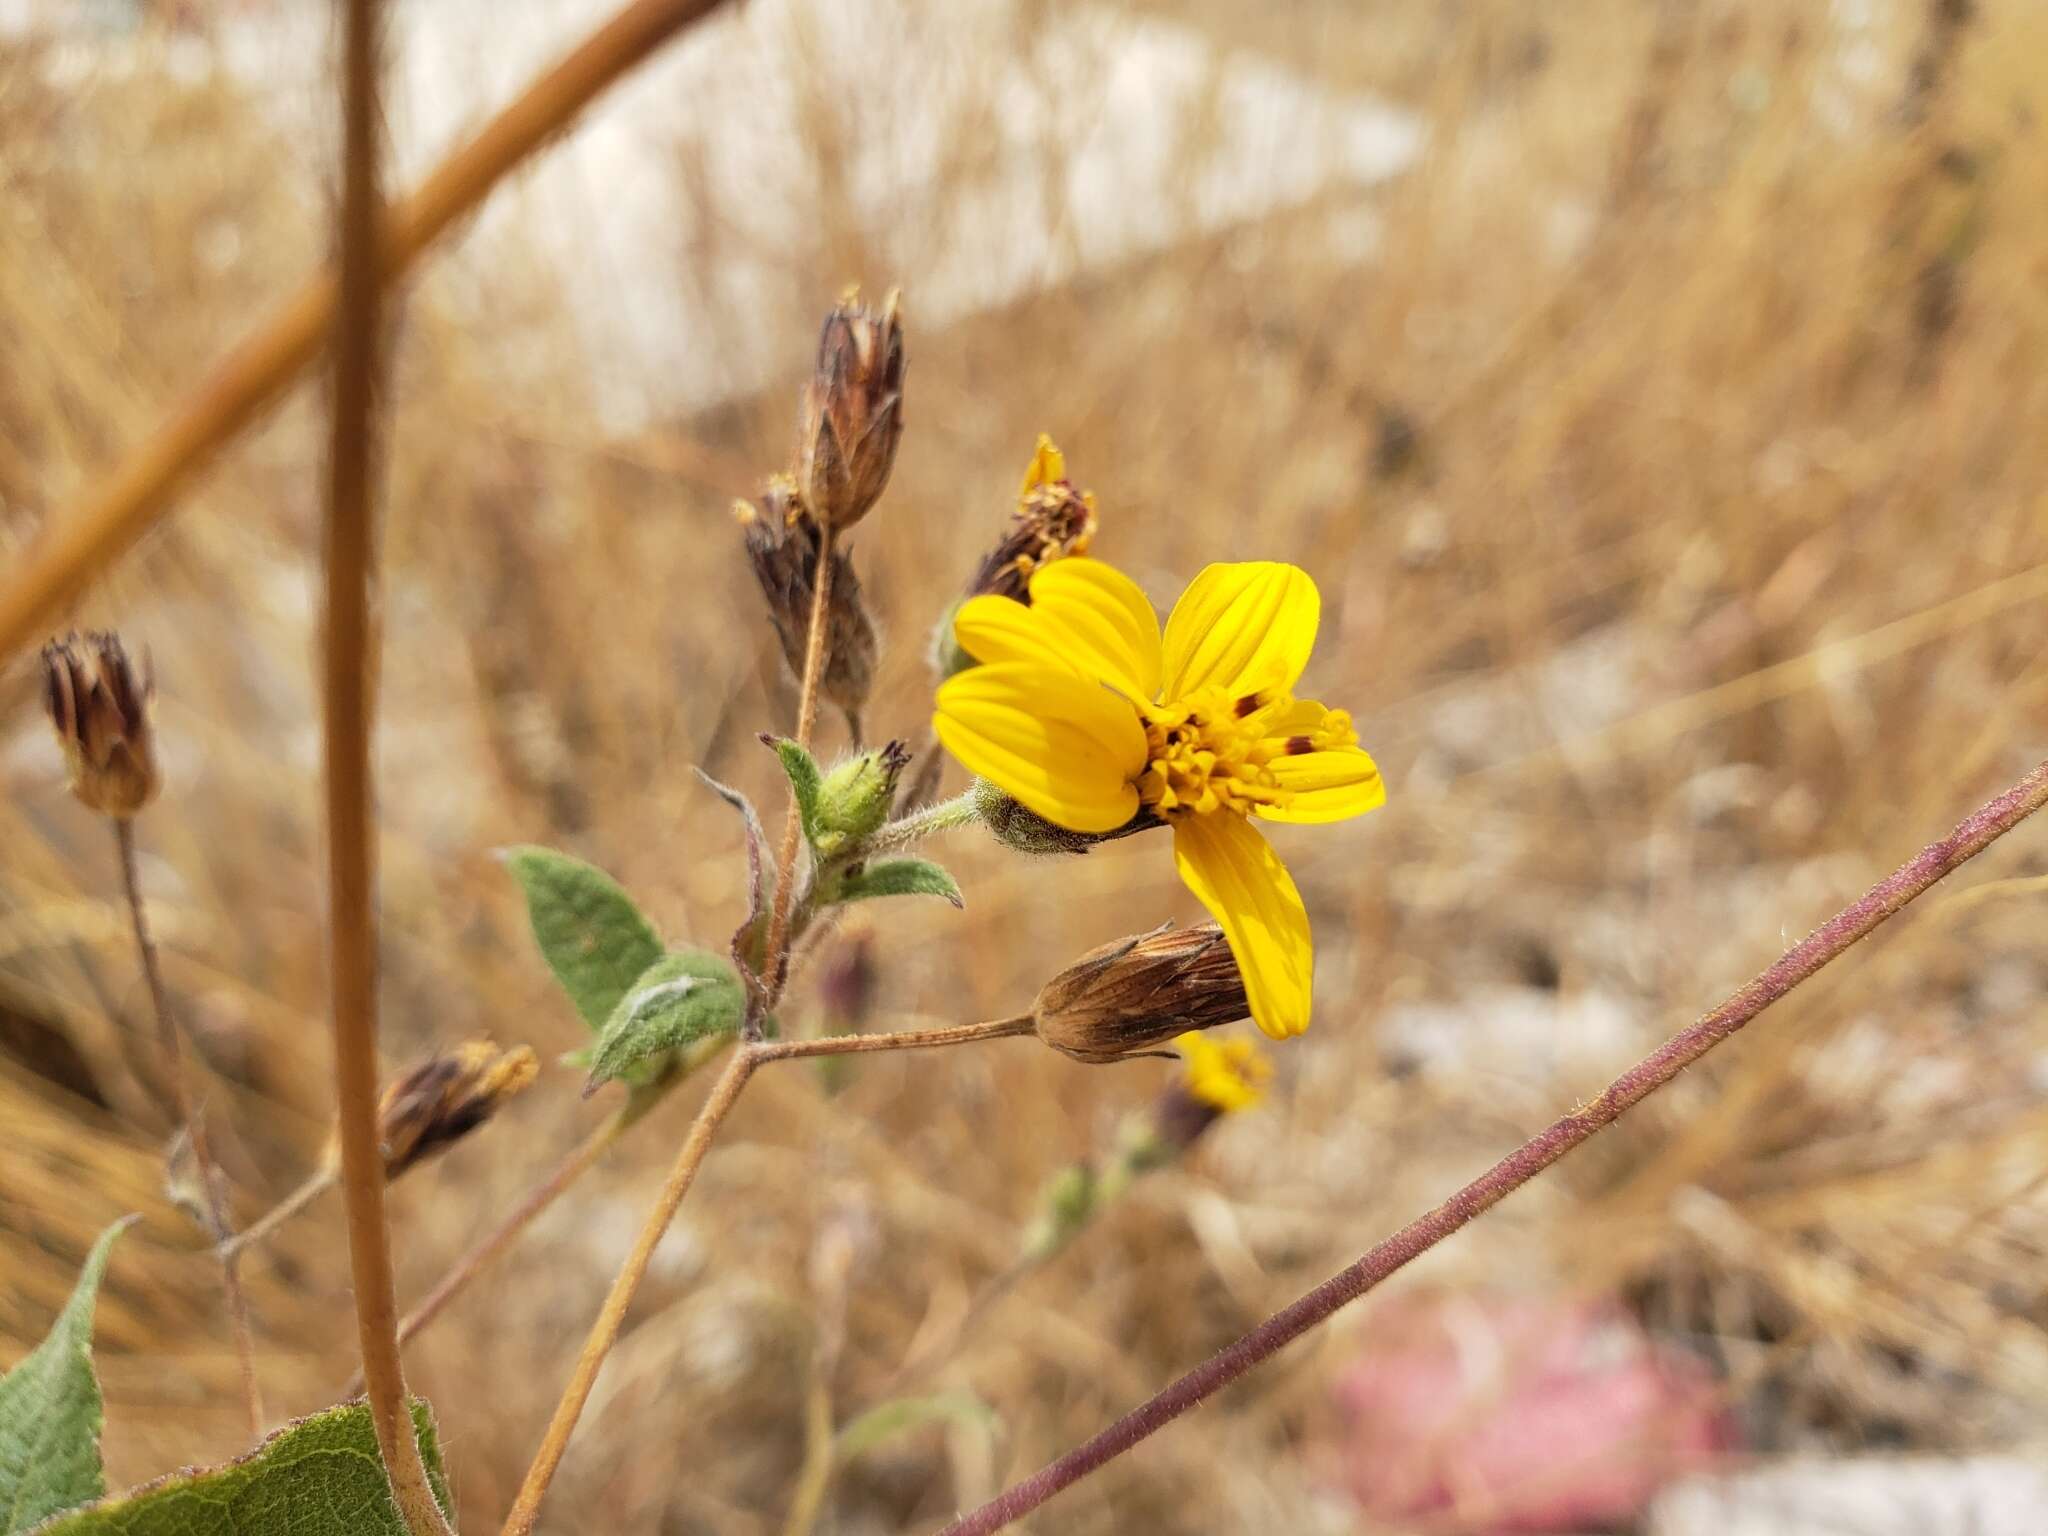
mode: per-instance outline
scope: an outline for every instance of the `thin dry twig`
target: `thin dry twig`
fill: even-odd
[[[246,1297],[241,1284],[238,1257],[232,1243],[233,1229],[225,1198],[225,1181],[211,1150],[203,1113],[195,1113],[185,1081],[182,1048],[141,893],[132,818],[115,816],[113,823],[127,905],[155,1016],[173,1114],[190,1143],[205,1206],[210,1237],[217,1246],[224,1292],[252,1438],[261,1438],[266,1420],[255,1366],[253,1334]]]
[[[306,1209],[339,1181],[338,1167],[323,1166],[310,1175],[302,1184],[249,1226],[221,1243],[223,1257],[238,1256],[249,1248],[261,1243]]]
[[[338,300],[327,512],[324,531],[325,619],[323,666],[325,793],[329,871],[330,980],[341,1166],[360,1345],[372,1419],[395,1504],[413,1536],[453,1536],[427,1478],[410,1413],[396,1336],[397,1310],[384,1198],[385,1174],[379,1134],[371,746],[373,645],[371,592],[374,570],[371,501],[375,445],[372,428],[381,319],[377,210],[377,0],[348,0],[344,27],[342,109],[343,151]]]
[[[161,424],[70,511],[54,520],[56,531],[27,556],[18,575],[0,591],[0,663],[53,625],[64,608],[168,510],[172,495],[227,442],[255,422],[317,354],[335,317],[341,290],[331,269],[309,279],[177,402]],[[717,9],[723,0],[631,0],[434,169],[409,196],[386,210],[380,224],[378,273],[384,283],[395,282],[432,243],[472,210],[515,166],[556,137],[589,103],[681,29]]]
[[[2048,762],[2043,763],[1826,922],[1720,1005],[1617,1078],[1589,1106],[1562,1117],[1438,1206],[1066,1455],[946,1526],[938,1536],[984,1536],[1002,1529],[1144,1440],[1459,1230],[1674,1078],[1927,890],[2048,803]]]

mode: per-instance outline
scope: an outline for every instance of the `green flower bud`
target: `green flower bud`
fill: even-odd
[[[860,846],[886,823],[893,807],[899,781],[912,756],[902,742],[893,740],[880,749],[862,752],[840,763],[824,775],[817,792],[814,845],[821,856],[830,857]]]
[[[1041,1196],[1039,1213],[1026,1234],[1023,1246],[1023,1257],[1035,1263],[1045,1260],[1067,1245],[1092,1219],[1098,1204],[1098,1182],[1094,1170],[1084,1162],[1063,1168],[1049,1180]]]

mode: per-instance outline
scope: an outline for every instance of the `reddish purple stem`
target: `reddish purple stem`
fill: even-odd
[[[1138,1444],[1453,1234],[1664,1085],[1912,901],[2048,802],[2048,763],[2044,763],[1809,935],[1724,1002],[1615,1080],[1592,1104],[1558,1120],[1435,1208],[1069,1453],[944,1528],[938,1536],[984,1536],[1003,1528]]]

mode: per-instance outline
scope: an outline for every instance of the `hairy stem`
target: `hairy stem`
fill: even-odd
[[[167,511],[175,491],[225,443],[255,422],[318,353],[336,313],[339,291],[335,274],[325,270],[304,283],[178,401],[157,428],[70,510],[52,521],[55,531],[22,561],[20,571],[0,591],[0,664],[55,623],[60,611]],[[431,172],[410,195],[387,210],[381,222],[381,281],[392,282],[522,161],[556,137],[590,102],[677,32],[718,7],[722,0],[630,0]]]
[[[647,1270],[654,1251],[695,1178],[719,1126],[736,1103],[757,1062],[753,1047],[743,1045],[728,1061],[690,1129],[668,1177],[602,1307],[503,1528],[503,1536],[524,1536],[534,1528],[540,1505],[557,1470],[604,1361],[615,1341],[625,1314]]]
[[[373,424],[381,316],[377,212],[377,0],[346,0],[342,59],[342,187],[331,437],[324,536],[325,628],[323,653],[324,785],[329,871],[330,989],[341,1166],[360,1349],[372,1418],[395,1505],[412,1536],[452,1536],[429,1483],[410,1414],[396,1336],[397,1311],[384,1197],[386,1183],[378,1126],[377,987],[371,751],[374,647],[372,634],[374,433]]]
[[[912,812],[884,826],[868,840],[864,852],[869,858],[911,846],[937,833],[971,824],[980,818],[978,796],[971,790],[954,798]]]
[[[760,1040],[763,1016],[779,999],[786,981],[794,878],[802,830],[799,805],[793,785],[788,798],[783,838],[778,853],[773,898],[760,975],[765,993],[748,1012],[745,1037],[750,1041]],[[820,684],[829,654],[828,616],[835,531],[827,525],[820,534],[795,735],[797,745],[808,748],[815,721]]]
[[[317,1169],[295,1190],[245,1229],[220,1243],[222,1257],[237,1257],[247,1249],[266,1240],[276,1231],[300,1214],[338,1182],[338,1167],[330,1165]]]
[[[140,887],[136,846],[132,820],[118,816],[113,822],[126,901],[155,1016],[168,1093],[177,1124],[188,1135],[205,1206],[209,1236],[217,1246],[225,1302],[236,1350],[243,1393],[252,1438],[261,1438],[266,1416],[254,1360],[253,1332],[236,1256],[229,1245],[233,1230],[226,1199],[226,1181],[213,1156],[202,1113],[194,1113],[185,1080],[182,1049]]]
[[[1069,1453],[944,1528],[939,1536],[986,1536],[1007,1526],[1141,1442],[1456,1232],[1671,1080],[1940,880],[2048,803],[2048,762],[2043,764],[1869,890],[1714,1009],[1617,1078],[1591,1105],[1559,1119],[1440,1205]]]
[[[1035,1028],[1034,1019],[1027,1014],[1006,1019],[935,1028],[757,1043],[747,1048],[757,1062],[884,1051],[933,1048],[1028,1034]]]

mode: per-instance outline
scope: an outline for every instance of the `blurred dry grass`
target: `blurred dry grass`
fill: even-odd
[[[1100,548],[1164,600],[1205,560],[1264,554],[1308,565],[1327,604],[1313,686],[1351,706],[1392,787],[1384,814],[1288,847],[1319,927],[1319,1027],[1279,1052],[1280,1092],[999,1306],[946,1372],[1001,1413],[1001,1434],[924,1431],[844,1474],[826,1528],[911,1531],[1038,1463],[1322,1275],[1605,1077],[2048,749],[2038,618],[2048,587],[2046,22],[2025,0],[1989,0],[1957,31],[1948,4],[1844,7],[1590,3],[1553,14],[1488,0],[1458,7],[1308,4],[1253,26],[1230,4],[1148,5],[1335,88],[1384,91],[1428,119],[1424,163],[1379,193],[1343,192],[911,337],[910,427],[890,497],[856,542],[861,572],[892,639],[871,719],[911,734],[927,708],[922,636],[986,542],[1037,430],[1051,431],[1104,508]],[[577,1042],[490,849],[545,840],[605,864],[679,937],[726,933],[742,891],[738,828],[689,765],[775,800],[773,763],[750,738],[792,711],[725,506],[783,458],[805,324],[851,275],[903,283],[915,323],[918,270],[863,271],[862,239],[828,218],[811,247],[782,253],[776,315],[722,317],[735,348],[776,337],[775,388],[630,439],[608,432],[552,327],[563,278],[540,263],[438,268],[407,297],[391,401],[383,801],[387,1045],[394,1059],[482,1030],[554,1053]],[[2048,1413],[2048,1088],[2039,836],[2027,831],[1939,895],[1659,1101],[1426,1264],[1416,1283],[1623,1291],[1648,1321],[1712,1357],[1762,1450],[2024,1446]],[[1085,1070],[1025,1043],[861,1065],[836,1098],[799,1070],[760,1078],[667,1243],[556,1494],[591,1529],[775,1531],[801,1449],[813,1246],[852,1235],[848,1343],[831,1386],[851,1413],[1007,1259],[1041,1181],[1152,1091],[1156,1067]],[[326,1128],[309,569],[321,402],[308,388],[223,462],[85,610],[155,652],[172,788],[140,826],[170,977],[209,1060],[244,1219],[298,1182]],[[170,69],[146,32],[129,68],[62,69],[36,44],[0,50],[0,551],[16,551],[322,248],[324,207],[307,160],[219,78]],[[239,1449],[233,1365],[208,1266],[160,1194],[145,1017],[104,833],[67,799],[21,664],[0,677],[0,1331],[10,1356],[48,1321],[94,1231],[128,1209],[148,1219],[116,1256],[101,1314],[114,1483]],[[684,1094],[411,1352],[415,1385],[439,1404],[467,1519],[503,1510],[585,1325],[690,1110]],[[1066,866],[1031,866],[969,841],[949,851],[969,908],[878,913],[883,994],[906,1015],[1007,1013],[1079,949],[1193,906],[1144,838]],[[1347,1529],[1316,1476],[1341,1325],[1065,1500],[1049,1530]],[[395,1194],[403,1295],[422,1288],[599,1114],[564,1072]],[[252,1275],[274,1412],[320,1406],[352,1365],[339,1213],[321,1206]],[[677,254],[679,283],[716,292],[711,238]],[[819,109],[818,164],[861,115]]]

